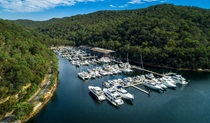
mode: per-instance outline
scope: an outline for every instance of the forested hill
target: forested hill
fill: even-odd
[[[2,20],[0,20],[0,119],[8,112],[12,111],[18,104],[27,101],[37,90],[41,83],[47,73],[50,66],[50,62],[53,58],[53,52],[49,50],[46,46],[40,42],[49,40],[42,34],[38,34],[33,31],[13,22]],[[28,109],[25,113],[27,114]]]
[[[33,28],[44,34],[48,35],[54,39],[58,39],[68,42],[71,44],[82,45],[88,45],[102,47],[117,50],[125,59],[127,52],[130,60],[138,62],[140,61],[140,55],[142,52],[144,64],[176,68],[181,68],[195,70],[199,68],[206,69],[210,69],[210,10],[203,9],[195,7],[175,6],[171,4],[161,4],[142,9],[118,11],[99,11],[91,14],[81,15],[59,19],[52,19],[47,21],[36,23],[24,23],[24,19],[20,22],[25,25]]]

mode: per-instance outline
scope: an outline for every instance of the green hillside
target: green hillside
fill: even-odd
[[[121,56],[121,57],[126,58],[127,53],[131,61],[140,62],[140,54],[142,54],[144,63],[150,65],[180,69],[185,69],[196,70],[200,68],[205,69],[210,69],[210,10],[203,9],[194,7],[176,6],[169,4],[161,4],[142,9],[118,11],[99,11],[91,14],[81,15],[59,19],[52,19],[47,21],[36,23],[24,23],[24,20],[20,20],[22,24],[37,30],[42,33],[49,36],[55,40],[53,43],[58,44],[62,41],[73,45],[86,45],[95,46],[117,50]]]
[[[0,118],[8,112],[12,110],[17,106],[23,102],[27,101],[37,90],[39,88],[40,84],[44,78],[47,73],[50,66],[50,60],[56,61],[56,59],[52,51],[51,51],[44,45],[40,42],[47,42],[48,38],[41,34],[36,33],[33,31],[13,22],[2,20],[0,20]],[[32,106],[26,105],[29,106],[24,112],[29,113],[29,109],[32,110]]]

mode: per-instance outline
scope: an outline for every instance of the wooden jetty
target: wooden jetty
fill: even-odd
[[[162,75],[167,76],[168,76],[176,74],[177,73],[169,72]]]
[[[171,72],[163,74],[162,74],[152,71],[139,67],[135,66],[132,66],[132,68],[137,70],[144,71],[155,74],[156,75],[163,76],[167,76],[175,74],[176,73]]]
[[[125,86],[123,86],[124,88],[128,87],[132,87],[143,92],[147,94],[149,94],[151,93],[147,91],[140,88],[135,85],[139,85],[144,83],[143,82],[138,82],[138,83]]]
[[[138,87],[134,85],[131,87],[133,87],[149,95],[151,93]]]
[[[142,68],[136,66],[132,66],[133,69],[144,71],[155,74],[160,76],[164,76],[166,75],[162,74],[152,71]]]

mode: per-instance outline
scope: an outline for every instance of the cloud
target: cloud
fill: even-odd
[[[102,0],[0,0],[0,7],[4,9],[4,11],[15,12],[36,12],[48,9],[57,7],[58,6],[71,6],[77,4],[75,3],[87,2],[91,2],[104,1]]]
[[[168,2],[166,0],[162,0],[159,2],[163,3]]]
[[[140,0],[130,0],[132,1],[128,2],[128,4],[142,4],[145,3]]]
[[[115,6],[111,4],[110,3],[110,7],[115,8],[117,6]]]
[[[123,8],[128,6],[128,4],[124,4],[126,5],[118,6],[119,8]]]
[[[117,6],[110,4],[110,7],[115,8],[123,8],[128,6],[128,4],[123,5],[119,6]]]
[[[145,2],[154,2],[158,0],[156,0],[142,0]]]

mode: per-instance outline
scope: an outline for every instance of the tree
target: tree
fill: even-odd
[[[14,114],[16,117],[16,118],[21,120],[25,118],[24,117],[30,114],[33,110],[33,105],[25,102],[21,102],[23,103],[19,103],[15,106],[15,110]]]

